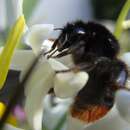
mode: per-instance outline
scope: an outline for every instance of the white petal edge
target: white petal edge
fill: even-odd
[[[52,32],[54,28],[54,25],[52,24],[38,24],[34,25],[28,28],[28,30],[24,36],[24,40],[27,45],[28,45],[33,49],[34,53],[38,54],[42,47],[42,45],[44,41],[45,40],[49,37]]]
[[[88,74],[85,72],[80,72],[76,73],[72,72],[68,72],[66,73],[56,74],[54,81],[54,90],[57,96],[61,98],[72,97],[73,97],[84,87],[88,80]]]
[[[74,97],[80,89],[82,89],[86,83],[88,79],[88,74],[85,72],[80,72],[76,73],[72,72],[66,72],[68,73],[64,73],[56,74],[56,75],[54,79],[54,90],[57,97],[63,98]],[[49,59],[49,62],[53,69],[56,70],[65,70],[69,68],[67,67],[61,63],[53,59]]]
[[[116,94],[116,101],[115,99],[116,103],[116,106],[118,110],[120,115],[121,115],[122,118],[130,123],[130,92],[126,90],[119,90]]]

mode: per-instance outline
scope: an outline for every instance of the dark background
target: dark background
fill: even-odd
[[[99,20],[103,19],[107,19],[116,20],[120,11],[126,0],[92,0],[92,6],[94,13],[94,17]]]

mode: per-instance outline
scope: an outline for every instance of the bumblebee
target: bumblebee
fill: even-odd
[[[49,58],[51,57],[58,58],[71,54],[75,67],[73,68],[77,68],[80,70],[86,71],[89,75],[89,79],[85,86],[80,90],[76,96],[73,104],[72,105],[70,110],[72,117],[77,118],[87,123],[93,122],[101,118],[109,112],[109,110],[113,107],[114,101],[115,93],[118,89],[125,88],[126,81],[128,76],[128,72],[127,67],[124,62],[118,59],[117,56],[120,49],[119,43],[113,35],[107,28],[100,24],[93,22],[89,22],[85,23],[81,21],[77,21],[72,23],[68,23],[65,27],[54,29],[57,30],[61,30],[61,32],[59,36],[55,41],[53,45],[51,50],[47,53]],[[58,51],[59,52],[56,56],[55,53]],[[60,72],[66,72],[64,70]],[[69,69],[72,70],[74,69]]]

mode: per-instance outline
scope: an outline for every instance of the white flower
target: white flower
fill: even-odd
[[[54,80],[54,90],[57,96],[63,98],[71,97],[75,97],[76,95],[79,91],[79,90],[83,88],[83,87],[86,83],[86,79],[87,79],[89,78],[85,76],[87,76],[86,73],[87,72],[74,73],[70,72],[72,73],[67,73],[57,74]]]
[[[42,116],[44,105],[42,104],[43,100],[43,99],[50,89],[50,88],[54,87],[54,90],[58,90],[56,91],[56,95],[60,95],[60,93],[64,94],[65,97],[77,95],[75,94],[83,87],[86,82],[88,78],[88,77],[87,73],[79,72],[79,74],[77,75],[71,74],[73,72],[69,72],[70,74],[71,75],[68,75],[67,79],[63,80],[63,78],[59,77],[57,77],[57,82],[55,80],[55,72],[55,68],[59,68],[57,70],[62,70],[66,68],[66,66],[65,66],[59,62],[52,59],[49,60],[49,61],[45,59],[44,60],[42,59],[36,67],[30,78],[30,79],[26,85],[26,89],[25,91],[26,97],[25,108],[28,120],[29,120],[29,122],[34,129],[39,130],[41,129],[42,121]],[[76,81],[77,78],[84,77],[81,82],[80,80]],[[64,88],[64,83],[68,85],[67,88]],[[57,84],[59,81],[61,85],[59,89],[59,87]],[[74,89],[74,85],[77,85],[76,89],[75,87]],[[68,95],[68,92],[72,93]],[[36,120],[39,120],[37,123]],[[62,78],[62,82],[61,80]]]
[[[119,113],[123,119],[130,123],[130,91],[124,90],[119,90],[116,95],[116,105],[119,111]]]
[[[36,56],[33,52],[32,50],[15,50],[15,52],[12,58],[12,63],[11,61],[10,69],[19,71],[23,71],[27,66],[29,66],[34,59],[35,57],[36,59]],[[29,62],[25,62],[25,60],[27,61]]]

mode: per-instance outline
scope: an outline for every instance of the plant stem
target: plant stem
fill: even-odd
[[[122,26],[123,22],[125,19],[127,15],[130,8],[130,0],[127,0],[122,9],[120,15],[119,13],[119,17],[118,17],[115,29],[114,34],[117,39],[119,39],[123,29]]]

